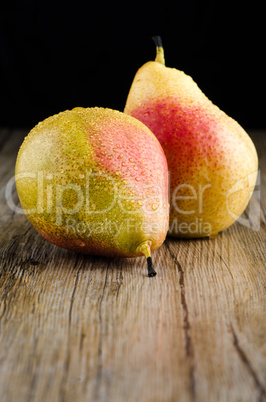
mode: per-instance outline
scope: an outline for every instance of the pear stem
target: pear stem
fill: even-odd
[[[153,277],[157,274],[155,270],[154,269],[151,257],[151,242],[149,241],[143,241],[137,248],[137,253],[140,252],[145,256],[147,260],[148,274],[149,277]]]
[[[154,40],[156,47],[156,55],[155,62],[157,62],[161,64],[165,65],[164,51],[162,43],[162,40],[160,36],[155,36],[151,38]]]

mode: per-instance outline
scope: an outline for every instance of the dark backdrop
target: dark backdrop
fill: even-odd
[[[1,2],[0,12],[0,126],[31,127],[41,120],[60,111],[78,106],[100,106],[123,110],[129,88],[135,73],[142,64],[155,57],[155,46],[150,37],[156,34],[162,36],[165,52],[167,66],[180,69],[191,75],[208,97],[247,129],[254,128],[265,128],[265,48],[264,7],[263,2],[223,1],[167,1],[155,2],[136,1],[128,3],[124,1],[66,1],[34,0],[14,1]]]

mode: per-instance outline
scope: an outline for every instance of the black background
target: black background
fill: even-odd
[[[265,128],[265,39],[264,6],[262,2],[214,1],[185,1],[157,2],[133,1],[129,3],[122,1],[40,1],[27,0],[2,2],[0,8],[0,127],[32,127],[39,121],[60,111],[78,106],[88,107],[103,106],[123,111],[130,85],[138,68],[147,61],[155,58],[155,46],[151,38],[154,35],[161,35],[163,41],[167,66],[177,68],[192,76],[206,95],[216,104],[247,129],[256,129]]]

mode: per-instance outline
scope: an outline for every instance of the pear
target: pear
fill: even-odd
[[[157,249],[163,242],[167,233],[169,213],[168,196],[168,171],[166,158],[159,142],[150,130],[137,119],[114,110],[101,108],[75,108],[47,118],[32,129],[24,141],[17,156],[15,177],[18,195],[22,206],[29,220],[38,232],[47,240],[63,248],[77,252],[114,257],[134,257],[143,255],[147,257],[149,277],[156,275],[151,258],[151,252]]]
[[[164,53],[160,37],[154,37],[157,50],[156,60],[145,63],[137,72],[129,92],[124,112],[138,119],[151,129],[160,142],[165,152],[170,173],[170,204],[169,235],[188,238],[199,237],[215,237],[217,233],[226,229],[240,216],[246,207],[252,194],[257,177],[258,161],[256,150],[253,143],[248,135],[240,125],[217,107],[205,96],[191,77],[176,69],[165,67]]]

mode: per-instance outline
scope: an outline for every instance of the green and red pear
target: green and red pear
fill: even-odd
[[[19,151],[16,164],[16,185],[21,204],[30,222],[45,239],[59,246],[76,252],[117,257],[131,257],[146,255],[150,276],[155,275],[151,260],[151,253],[163,243],[167,232],[169,211],[168,200],[168,172],[166,159],[160,143],[149,129],[135,118],[114,110],[101,108],[74,108],[50,117],[34,127],[25,139]]]
[[[206,236],[215,237],[217,233],[229,227],[244,211],[249,201],[256,182],[258,163],[257,153],[252,141],[243,128],[234,120],[212,103],[203,93],[191,77],[176,69],[165,66],[163,49],[160,38],[156,36],[157,52],[156,60],[145,63],[137,72],[129,92],[124,112],[140,120],[156,135],[164,150],[167,160],[170,173],[170,214],[169,235],[181,237],[202,237]]]

